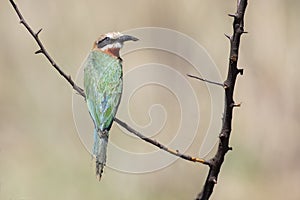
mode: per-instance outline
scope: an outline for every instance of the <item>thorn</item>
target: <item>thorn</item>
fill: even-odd
[[[230,36],[225,33],[224,32],[225,37],[229,39],[230,40],[231,40],[231,36]]]
[[[243,75],[243,73],[244,69],[238,69],[238,73],[241,75]]]
[[[43,28],[39,29],[40,30],[36,33],[35,34],[36,37],[38,37],[38,36],[42,30],[42,29]]]
[[[219,137],[220,139],[225,138],[225,134],[224,133],[220,133]]]
[[[24,19],[20,19],[19,23],[22,24],[24,23]]]
[[[213,184],[217,184],[217,181],[216,177],[211,177],[209,180],[209,181],[215,183]]]
[[[228,150],[231,151],[234,149],[232,147],[228,147]]]
[[[248,34],[250,32],[244,31],[243,30],[242,34]]]
[[[236,18],[237,17],[236,14],[228,14],[229,18],[230,17]]]
[[[36,51],[35,54],[38,54],[43,53],[42,49],[40,49]]]
[[[235,107],[241,107],[241,103],[236,104],[234,103],[230,106]]]

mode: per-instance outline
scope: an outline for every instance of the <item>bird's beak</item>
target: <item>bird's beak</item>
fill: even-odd
[[[126,41],[138,41],[139,39],[135,37],[128,35],[123,35],[119,37],[118,40],[119,41],[122,43]]]

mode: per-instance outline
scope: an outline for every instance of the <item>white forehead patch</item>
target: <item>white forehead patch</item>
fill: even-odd
[[[109,32],[111,33],[107,33],[106,36],[113,39],[120,38],[118,37],[122,36],[124,35],[119,32]]]

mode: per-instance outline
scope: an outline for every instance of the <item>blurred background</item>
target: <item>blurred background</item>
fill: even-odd
[[[0,9],[1,38],[0,53],[0,199],[26,200],[35,199],[194,199],[201,189],[207,174],[207,167],[181,160],[167,167],[151,173],[139,174],[130,174],[106,168],[103,179],[99,183],[95,177],[90,155],[81,142],[74,123],[72,111],[72,89],[50,65],[43,56],[34,54],[38,47],[24,27],[20,25],[16,14],[8,1],[2,1]],[[265,0],[267,1],[250,1],[246,13],[244,29],[250,33],[241,37],[239,66],[245,69],[244,76],[238,77],[235,93],[235,102],[242,102],[242,108],[235,109],[231,142],[233,149],[227,156],[211,199],[299,199],[300,171],[300,147],[299,142],[300,96],[297,78],[300,72],[297,67],[300,48],[299,1]],[[226,15],[236,11],[236,1],[219,1],[199,0],[181,1],[177,0],[153,1],[142,0],[136,1],[104,1],[100,0],[72,1],[45,1],[29,0],[16,2],[28,23],[36,30],[43,28],[41,38],[49,52],[60,66],[73,77],[92,46],[92,42],[101,34],[112,31],[123,31],[134,28],[154,26],[172,29],[188,35],[204,46],[218,67],[221,75],[225,79],[227,72],[229,43],[222,33],[232,33],[232,19]],[[165,125],[156,137],[167,143],[170,139],[180,119],[180,112],[176,99],[162,88],[150,89],[136,93],[128,106],[137,125],[150,123],[147,112],[152,103],[162,103],[168,113]],[[199,123],[198,134],[186,154],[197,155],[210,119],[210,100],[205,84],[188,79],[197,92],[202,119]],[[125,137],[118,127],[114,126],[112,130],[112,140],[117,141]],[[170,58],[178,71],[183,74],[195,72],[193,70],[180,68],[179,61]],[[138,147],[130,151],[156,149],[137,139]],[[125,63],[124,68],[125,73],[131,67]],[[129,57],[138,57],[132,53]]]

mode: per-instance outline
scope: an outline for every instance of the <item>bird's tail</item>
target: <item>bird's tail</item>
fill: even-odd
[[[93,155],[96,163],[96,175],[99,180],[100,180],[103,172],[104,167],[106,163],[106,158],[108,139],[108,131],[104,131],[102,132],[95,129],[94,132],[94,138]]]

